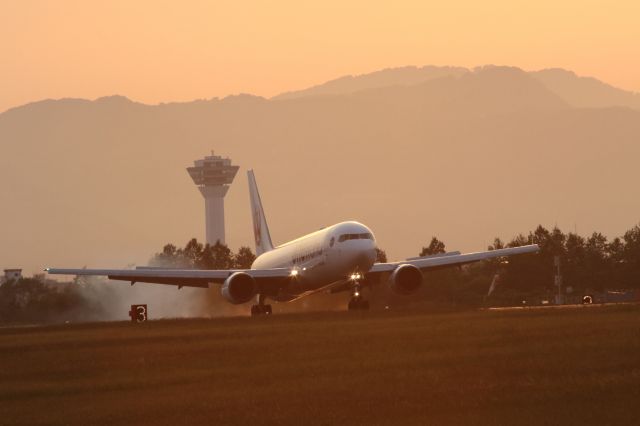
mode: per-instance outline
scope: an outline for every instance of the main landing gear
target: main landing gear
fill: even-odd
[[[266,298],[261,293],[258,297],[258,304],[252,305],[251,310],[251,316],[268,315],[272,315],[272,305],[264,303]]]
[[[352,296],[348,304],[348,311],[369,311],[369,301],[364,299],[361,293],[360,283],[355,283],[353,291]]]

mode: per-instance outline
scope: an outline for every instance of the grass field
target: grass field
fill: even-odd
[[[145,324],[111,323],[4,329],[0,330],[0,425],[77,424],[165,425],[270,424],[322,425],[343,424],[503,424],[640,424],[640,305],[556,310],[486,311],[440,314],[418,312],[322,313],[254,318],[153,321]]]

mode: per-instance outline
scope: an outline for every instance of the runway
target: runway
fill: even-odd
[[[613,306],[635,305],[639,305],[639,302],[616,302],[614,303],[603,303],[581,304],[569,304],[557,305],[553,304],[545,305],[521,306],[497,307],[484,308],[483,310],[492,311],[511,311],[530,310],[565,309],[601,308]]]
[[[436,314],[417,311],[334,312],[266,317],[151,321],[147,323],[101,323],[0,329],[0,403],[3,425],[63,424],[67,425],[94,424],[126,425],[297,424],[313,425],[342,424],[402,425],[421,424],[585,424],[634,424],[640,414],[637,402],[640,376],[636,354],[640,353],[640,309],[635,305],[621,305],[590,309],[534,309]]]

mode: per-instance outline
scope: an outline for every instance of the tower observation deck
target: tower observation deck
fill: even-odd
[[[208,244],[213,245],[218,241],[225,243],[224,198],[239,168],[237,165],[232,165],[230,159],[214,155],[213,152],[210,156],[194,161],[194,166],[186,168],[189,174],[203,196],[205,200],[206,240]]]

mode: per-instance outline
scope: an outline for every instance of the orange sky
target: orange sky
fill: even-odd
[[[508,0],[460,1],[366,1],[324,0],[313,3],[304,1],[238,1],[84,0],[1,0],[0,9],[0,110],[43,98],[77,97],[92,98],[118,93],[146,103],[206,98],[244,92],[267,96],[315,84],[346,74],[359,74],[387,67],[428,64],[470,66],[489,64],[515,65],[530,70],[551,67],[570,68],[579,74],[593,76],[624,89],[640,91],[640,2],[579,0],[529,1]]]

